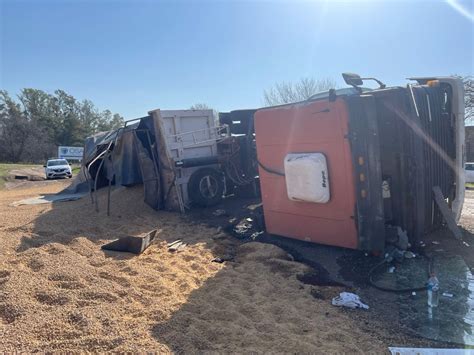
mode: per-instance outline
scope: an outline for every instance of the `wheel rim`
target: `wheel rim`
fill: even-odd
[[[219,187],[219,184],[215,177],[208,175],[203,177],[200,181],[199,185],[199,189],[202,196],[208,199],[214,198],[217,195]]]

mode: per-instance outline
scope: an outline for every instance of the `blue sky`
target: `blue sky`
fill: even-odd
[[[472,19],[473,1],[458,2],[468,13],[463,15],[445,1],[310,1],[306,2],[264,1],[103,1],[22,1],[0,0],[0,88],[16,95],[22,87],[32,87],[51,92],[60,87],[79,99],[89,98],[101,109],[108,108],[129,118],[139,117],[156,108],[169,109],[187,108],[194,103],[203,102],[221,111],[262,106],[263,90],[276,82],[295,80],[307,76],[334,78],[343,87],[340,72],[349,71],[377,77],[388,84],[403,84],[408,76],[474,74],[474,32]]]

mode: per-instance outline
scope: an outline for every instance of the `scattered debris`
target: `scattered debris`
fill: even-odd
[[[332,305],[346,307],[354,309],[357,308],[369,309],[369,306],[365,304],[361,301],[359,296],[353,293],[345,292],[341,292],[338,296],[332,299]]]
[[[217,217],[226,215],[226,211],[223,209],[218,209],[212,213],[213,215]]]
[[[463,241],[463,244],[468,247],[470,247],[470,246],[467,242]]]
[[[221,257],[217,257],[211,260],[211,262],[222,263],[226,261],[233,261],[234,259],[234,257],[230,255],[225,255]]]
[[[399,249],[404,250],[406,250],[407,249],[409,245],[409,241],[408,237],[407,232],[401,229],[401,227],[397,226],[397,229],[398,241],[396,245]]]
[[[245,236],[252,228],[252,224],[247,220],[250,218],[245,218],[247,219],[242,219],[234,228],[234,232],[238,234],[236,235]]]
[[[247,206],[247,210],[248,209],[252,211],[256,210],[258,208],[263,206],[263,203],[257,203],[259,204],[254,204]]]
[[[159,231],[155,230],[150,231],[150,232],[142,234],[138,236],[129,236],[123,237],[102,246],[101,249],[106,250],[121,252],[128,252],[136,254],[141,254],[152,242]]]
[[[407,251],[404,253],[404,257],[408,259],[415,258],[416,256],[413,252],[409,251]]]
[[[181,239],[178,239],[178,240],[168,243],[167,246],[169,248],[176,244],[181,242]]]
[[[387,238],[390,244],[401,250],[406,250],[409,246],[409,241],[408,237],[407,232],[403,230],[400,226],[387,226],[386,230]]]
[[[183,249],[188,245],[180,240],[177,240],[173,242],[168,244],[168,251],[173,252],[178,252],[183,250]]]
[[[251,239],[255,240],[258,236],[263,234],[265,232],[261,231],[258,231],[260,232],[255,232],[251,235]]]
[[[388,270],[389,273],[394,273],[395,269],[395,266],[391,266]]]
[[[451,293],[447,292],[443,292],[442,295],[443,296],[451,298],[455,296]]]
[[[437,241],[432,241],[431,243],[435,245],[439,245],[441,243]]]

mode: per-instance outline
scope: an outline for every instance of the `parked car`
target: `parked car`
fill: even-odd
[[[71,178],[72,176],[72,170],[67,160],[63,159],[51,159],[47,161],[46,165],[44,165],[45,169],[46,180],[47,179],[51,179],[60,177],[64,177]]]
[[[466,179],[466,183],[474,183],[474,162],[469,162],[465,164],[465,171]]]

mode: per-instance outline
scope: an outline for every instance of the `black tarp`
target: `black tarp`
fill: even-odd
[[[86,139],[84,146],[84,152],[80,174],[66,192],[72,193],[98,189],[107,185],[128,186],[143,184],[144,188],[144,201],[154,209],[159,209],[163,207],[164,199],[161,187],[158,140],[156,136],[155,121],[150,115],[136,120],[134,124],[112,131],[99,133]]]

